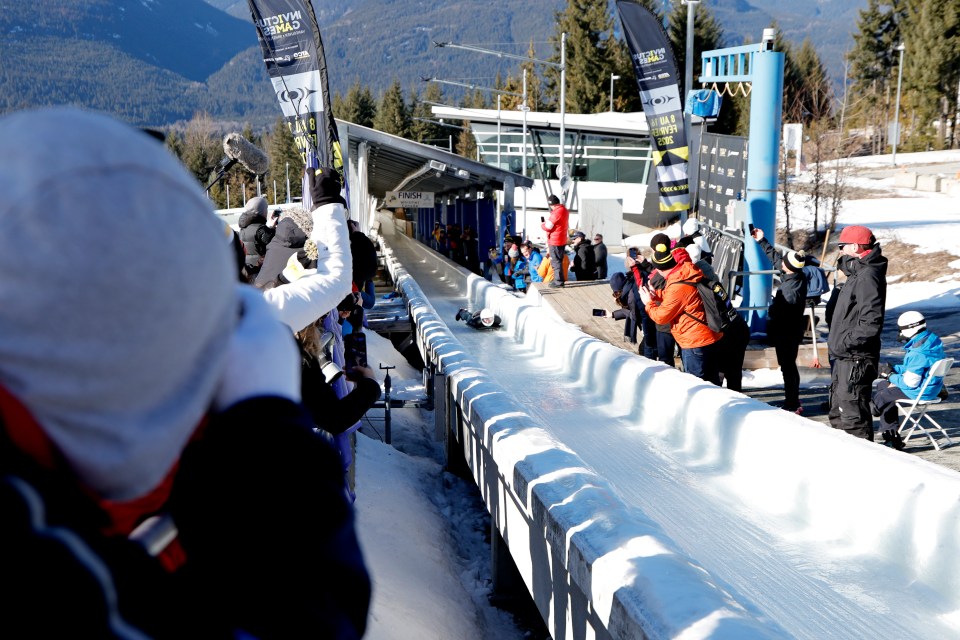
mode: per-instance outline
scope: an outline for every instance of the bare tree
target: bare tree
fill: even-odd
[[[784,214],[786,239],[786,244],[789,248],[794,249],[791,225],[791,213],[793,201],[795,194],[795,187],[790,181],[790,175],[789,166],[790,162],[789,153],[786,149],[781,149],[780,176],[780,191]]]

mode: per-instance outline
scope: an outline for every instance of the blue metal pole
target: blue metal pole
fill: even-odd
[[[759,51],[754,54],[752,69],[752,88],[751,92],[746,195],[749,221],[764,232],[765,236],[773,243],[775,236],[780,138],[781,134],[784,53],[771,51]],[[772,292],[772,275],[754,275],[747,278],[744,298],[748,306],[761,306],[769,304]],[[769,270],[770,265],[758,243],[747,238],[744,251],[745,271]],[[764,330],[766,321],[766,311],[751,311],[749,318],[751,329]]]

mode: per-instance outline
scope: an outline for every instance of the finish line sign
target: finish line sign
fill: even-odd
[[[434,192],[409,191],[388,191],[386,194],[384,207],[389,208],[434,208],[435,196]]]

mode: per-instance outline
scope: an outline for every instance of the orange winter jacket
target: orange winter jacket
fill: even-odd
[[[666,285],[662,292],[662,297],[658,304],[656,299],[651,300],[645,307],[648,315],[656,324],[670,324],[672,334],[681,348],[693,348],[706,346],[715,343],[722,337],[722,333],[712,331],[707,324],[703,304],[695,286],[678,283],[682,280],[695,280],[703,276],[702,272],[690,262],[683,262],[666,274]]]
[[[539,275],[545,284],[554,279],[554,275],[552,265],[549,257],[545,257],[537,269]],[[566,254],[563,255],[562,268],[566,274],[569,270],[569,259]]]

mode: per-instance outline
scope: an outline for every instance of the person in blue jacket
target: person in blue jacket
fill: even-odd
[[[504,274],[509,282],[516,291],[526,292],[526,277],[529,271],[526,259],[521,255],[519,246],[513,243],[508,250],[508,256],[509,260],[505,263]]]
[[[538,272],[539,267],[543,260],[543,258],[541,254],[531,241],[527,240],[521,244],[520,250],[522,255],[528,266],[527,269],[530,280],[530,282],[542,282],[542,279]]]
[[[872,396],[871,407],[873,414],[879,418],[881,432],[890,429],[896,430],[899,425],[899,417],[895,401],[901,399],[916,400],[933,364],[945,357],[943,344],[939,336],[927,329],[924,316],[916,311],[907,311],[899,316],[898,323],[901,340],[906,340],[905,350],[906,354],[902,363],[891,367],[885,363],[880,366],[880,375],[882,379],[876,386]],[[943,388],[943,377],[930,380],[920,400],[934,400]]]

